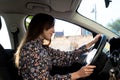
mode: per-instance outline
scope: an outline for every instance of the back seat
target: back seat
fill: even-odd
[[[15,51],[16,50],[10,49],[4,49],[2,45],[0,43],[0,80],[21,80],[20,76],[18,75],[18,71],[16,67],[15,68],[14,60],[14,56],[13,58]]]

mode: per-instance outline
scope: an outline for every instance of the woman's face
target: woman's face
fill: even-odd
[[[51,29],[45,30],[43,32],[42,37],[47,40],[51,40],[51,38],[54,32],[55,32],[54,27],[49,28]]]

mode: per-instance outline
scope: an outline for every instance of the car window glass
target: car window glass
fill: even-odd
[[[100,24],[107,28],[113,32],[119,35],[120,35],[120,26],[119,28],[120,24],[120,11],[117,10],[119,10],[119,6],[120,0],[109,0],[112,2],[109,2],[109,6],[107,7],[106,8],[105,1],[107,0],[82,0],[82,1],[77,11],[84,16]]]
[[[62,20],[56,19],[55,28],[55,33],[52,39],[52,41],[50,46],[57,49],[66,50],[72,50],[79,47],[80,46],[84,44],[93,38],[91,32],[88,31],[84,29],[79,26],[73,24]]]
[[[1,19],[2,26],[0,32],[0,44],[6,49],[11,49],[11,45],[10,40],[8,33],[8,31],[4,20],[2,16]]]
[[[57,49],[69,51],[79,47],[84,44],[91,40],[93,37],[91,32],[82,28],[81,27],[76,25],[63,20],[55,19],[55,27],[54,25],[55,29],[55,32],[53,36],[52,35],[52,40],[50,46],[51,47]],[[31,17],[29,18],[30,17],[26,18],[26,25],[27,27],[31,19]]]

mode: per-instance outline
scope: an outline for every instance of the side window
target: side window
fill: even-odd
[[[51,44],[50,46],[56,49],[58,49],[68,51],[74,50],[74,49],[79,47],[88,42],[93,38],[92,33],[82,28],[81,27],[74,24],[70,23],[69,22],[57,19],[56,18],[55,25],[55,34],[54,34],[52,39]]]
[[[1,17],[1,23],[2,23],[2,25],[0,30],[0,43],[5,49],[11,49],[11,43],[10,43],[10,38],[9,37],[8,31],[4,20],[3,17]],[[5,34],[3,35],[3,34]],[[4,36],[4,37],[3,37]]]
[[[56,18],[55,24],[54,28],[55,26],[55,32],[52,38],[52,40],[50,46],[51,47],[57,49],[68,51],[72,50],[79,47],[84,44],[91,40],[93,38],[92,33],[82,28],[81,27],[74,24],[70,23],[69,22],[57,19]],[[31,16],[27,18],[26,19],[26,27],[30,21],[31,17]]]

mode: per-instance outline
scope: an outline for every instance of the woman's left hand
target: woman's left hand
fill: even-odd
[[[97,34],[93,39],[94,40],[90,41],[87,45],[86,43],[86,48],[89,49],[89,47],[96,43],[99,39],[101,36],[101,34]]]
[[[97,34],[93,39],[93,44],[97,42],[101,36],[101,34]]]

